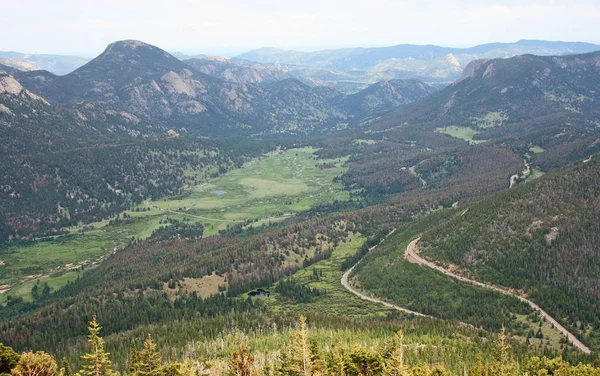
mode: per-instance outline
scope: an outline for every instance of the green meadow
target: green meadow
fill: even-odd
[[[318,262],[313,265],[298,271],[289,278],[304,286],[323,291],[324,295],[315,297],[309,302],[298,303],[275,293],[272,297],[262,299],[269,308],[275,312],[282,312],[299,314],[326,312],[346,317],[350,316],[355,317],[384,316],[393,310],[379,304],[363,300],[345,289],[341,284],[342,273],[341,266],[344,261],[358,252],[366,239],[364,236],[351,234],[347,241],[335,247],[330,258]],[[271,292],[275,291],[275,286],[271,286],[266,289]]]
[[[453,137],[461,139],[467,141],[471,144],[478,144],[486,141],[484,140],[474,140],[473,137],[481,132],[468,127],[452,126],[446,126],[448,127],[437,128],[435,132],[443,133]]]
[[[70,234],[23,243],[14,244],[0,252],[0,303],[5,302],[8,295],[15,297],[20,296],[27,300],[31,298],[30,293],[33,282],[39,279],[57,290],[69,281],[76,278],[72,271],[64,274],[73,265],[91,265],[112,251],[117,251],[126,246],[131,239],[143,239],[149,237],[155,229],[165,225],[167,218],[202,223],[205,228],[204,236],[214,235],[232,225],[250,220],[257,225],[281,220],[319,204],[348,199],[349,194],[340,183],[334,183],[333,179],[344,172],[346,159],[316,159],[313,148],[300,148],[269,154],[261,158],[250,161],[243,168],[237,169],[211,181],[189,188],[180,196],[145,202],[127,212],[128,220],[117,225],[104,221],[86,225],[86,231],[82,233],[83,226],[69,228]],[[328,168],[319,168],[325,162]]]

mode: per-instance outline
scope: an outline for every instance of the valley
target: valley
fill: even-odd
[[[229,57],[173,53],[137,39],[113,41],[92,59],[46,54],[0,53],[0,376],[263,376],[449,376],[600,375],[600,179],[600,46],[590,43],[525,40],[460,48],[405,44],[391,46],[304,51],[264,48]]]
[[[6,303],[7,296],[31,301],[31,289],[37,281],[49,284],[53,291],[81,277],[83,272],[102,260],[108,254],[117,252],[127,246],[133,239],[142,240],[150,237],[154,231],[174,220],[189,223],[200,223],[204,230],[202,236],[214,236],[236,224],[259,227],[284,220],[315,205],[332,203],[337,200],[344,201],[348,199],[348,194],[339,183],[333,183],[333,179],[345,171],[345,158],[316,161],[313,156],[315,149],[303,148],[277,151],[251,161],[241,168],[209,181],[189,188],[181,195],[154,201],[147,201],[122,213],[115,219],[68,228],[69,234],[29,241],[0,250],[1,268],[4,273],[0,281],[0,285],[8,285],[0,296],[0,303]],[[71,270],[75,265],[80,271],[75,272]],[[328,165],[319,169],[318,165]]]

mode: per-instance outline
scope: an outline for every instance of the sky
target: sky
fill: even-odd
[[[221,0],[217,1],[195,0],[1,0],[0,25],[0,50],[33,53],[73,54],[91,57],[100,53],[108,44],[117,40],[136,39],[159,46],[165,50],[230,56],[261,47],[273,47],[306,51],[329,48],[383,46],[407,43],[462,47],[491,42],[512,42],[522,39],[540,39],[600,43],[600,0],[541,1],[445,0],[418,1],[370,0]]]

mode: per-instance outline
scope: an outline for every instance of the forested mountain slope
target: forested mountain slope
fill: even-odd
[[[405,80],[395,79],[396,80],[381,81],[370,86],[354,94],[348,96],[345,101],[345,107],[350,113],[358,115],[369,115],[402,106],[419,100],[435,92],[433,88],[418,79],[409,79]]]
[[[382,130],[397,127],[412,127],[453,134],[469,134],[475,143],[490,140],[494,143],[508,146],[520,154],[526,154],[531,146],[537,146],[549,151],[533,156],[535,164],[549,168],[562,165],[598,150],[597,133],[599,112],[597,104],[600,98],[596,88],[600,82],[600,53],[554,57],[545,57],[526,55],[505,59],[482,60],[471,63],[465,70],[462,77],[452,85],[418,102],[383,116],[366,125]],[[572,156],[560,162],[559,154]],[[553,150],[561,150],[557,155]]]
[[[93,145],[99,142],[109,142],[128,141],[167,134],[166,129],[153,126],[130,113],[97,103],[84,103],[71,107],[56,105],[48,100],[24,88],[18,80],[4,72],[0,72],[0,134],[2,141],[0,145],[0,153],[5,155],[32,154],[43,152],[57,151]]]
[[[581,162],[569,169],[545,176],[537,180],[494,196],[468,208],[464,215],[458,216],[447,223],[426,232],[420,242],[421,255],[446,265],[452,265],[482,281],[487,281],[521,291],[559,320],[565,323],[591,345],[597,347],[600,343],[598,336],[600,283],[598,272],[600,267],[599,238],[600,213],[599,208],[600,187],[599,183],[600,165],[598,158],[593,158],[585,163]]]
[[[23,87],[13,76],[0,71],[0,174],[2,178],[0,193],[1,222],[11,230],[2,233],[1,244],[10,236],[27,237],[35,233],[40,234],[80,222],[97,221],[113,215],[147,198],[178,194],[186,184],[195,184],[202,180],[207,180],[229,169],[240,166],[249,158],[257,156],[272,149],[265,143],[249,141],[231,148],[226,142],[178,138],[176,133],[169,134],[165,128],[156,126],[132,114],[108,105],[92,102],[85,102],[70,106],[57,105]],[[184,174],[191,170],[197,171],[194,176]]]

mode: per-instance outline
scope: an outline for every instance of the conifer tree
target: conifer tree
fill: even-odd
[[[345,360],[346,354],[343,342],[342,343],[341,338],[337,345],[332,349],[331,355],[329,369],[331,373],[337,376],[346,376],[346,367]]]
[[[97,322],[95,314],[89,324],[88,330],[90,331],[90,335],[88,335],[88,341],[91,346],[90,352],[82,356],[82,358],[87,364],[78,372],[77,376],[114,376],[119,375],[111,369],[111,362],[109,358],[109,353],[105,352],[104,347],[104,340],[99,335],[101,328]]]
[[[515,361],[509,352],[509,350],[511,347],[507,342],[506,330],[503,324],[501,332],[496,341],[496,346],[494,355],[495,359],[494,363],[490,367],[490,376],[508,376],[517,375],[517,365]]]
[[[59,374],[61,376],[72,376],[72,371],[70,365],[67,360],[66,358],[63,358],[61,362],[61,368]]]
[[[404,334],[402,330],[399,330],[396,334],[393,339],[393,347],[391,353],[391,358],[386,365],[386,374],[394,376],[405,376],[410,374],[408,368],[404,362]]]
[[[139,351],[138,356],[138,362],[134,365],[135,369],[135,375],[140,376],[155,376],[160,374],[160,371],[162,363],[159,352],[158,354],[156,343],[152,339],[149,333],[144,343],[143,349]]]
[[[242,346],[241,352],[234,352],[231,358],[229,368],[229,376],[254,376],[257,374],[253,371],[252,367],[254,363],[254,358],[252,354],[248,352],[247,346]]]
[[[135,340],[135,339],[132,338],[130,345],[129,364],[129,373],[133,374],[134,373],[136,372],[137,368],[136,368],[139,361],[139,354]]]
[[[306,317],[301,315],[299,323],[299,329],[293,333],[293,342],[292,347],[282,354],[281,361],[281,367],[280,372],[285,375],[296,376],[303,376],[312,375],[313,369],[312,363],[310,357],[310,352],[308,338],[308,332],[306,326]]]

